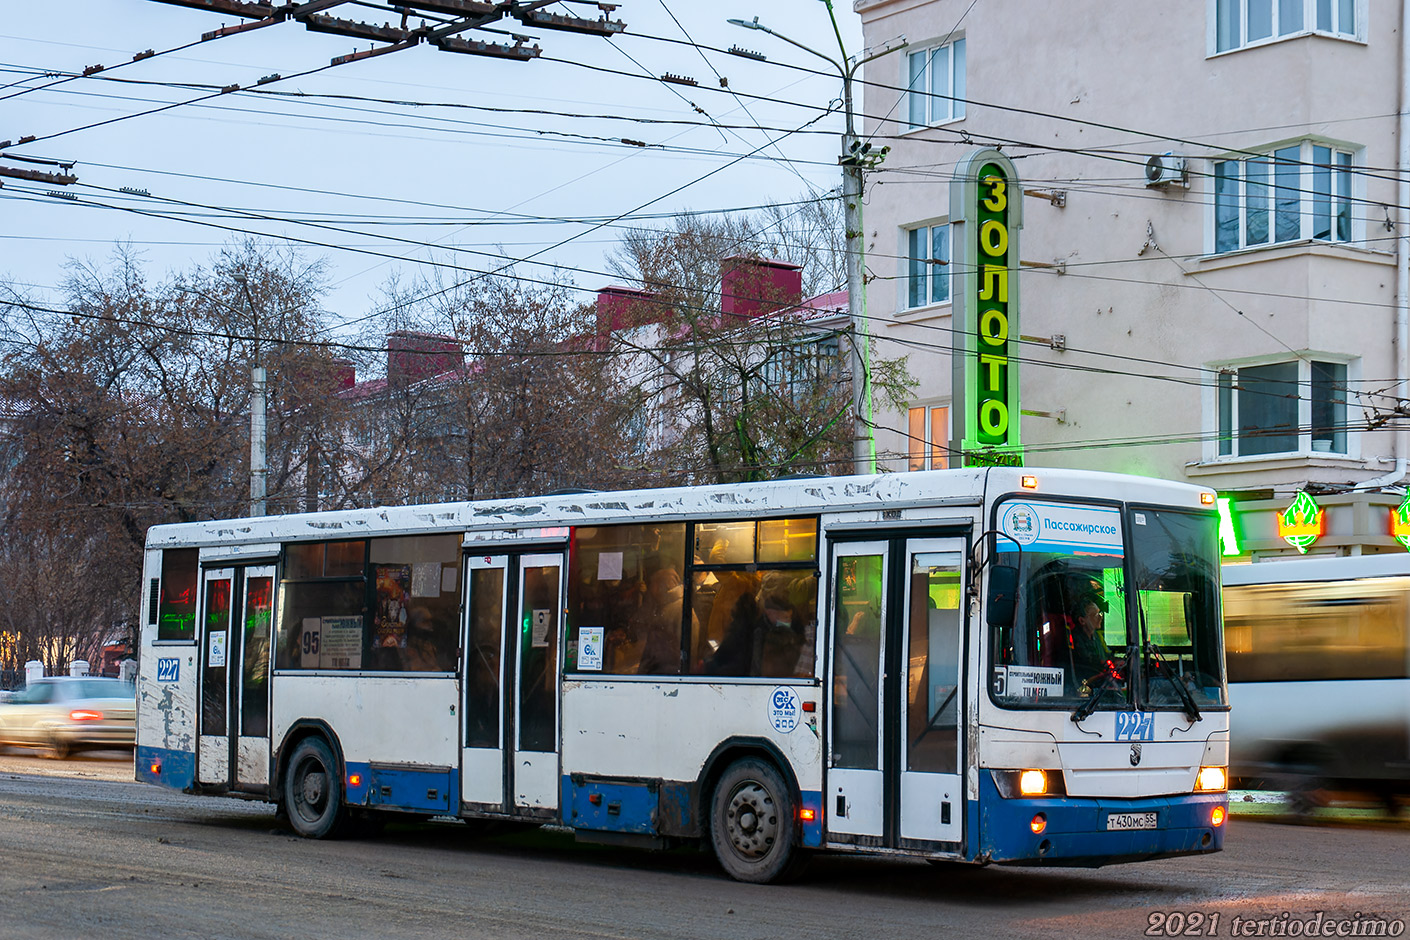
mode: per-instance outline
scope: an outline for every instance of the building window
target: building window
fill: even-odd
[[[907,58],[908,119],[911,130],[963,118],[965,114],[965,40],[958,39],[948,44],[929,48],[909,54]]]
[[[1214,252],[1219,253],[1259,246],[1308,239],[1343,242],[1352,240],[1352,153],[1307,140],[1274,150],[1270,154],[1244,159],[1214,161]]]
[[[1214,0],[1214,47],[1216,52],[1224,52],[1296,35],[1316,33],[1342,37],[1358,38],[1358,0]]]
[[[909,409],[908,444],[908,471],[949,468],[950,408],[946,406],[913,407]]]
[[[906,230],[906,281],[905,308],[914,308],[950,301],[950,279],[948,267],[950,260],[950,230],[948,222]]]
[[[1347,454],[1347,363],[1300,359],[1220,369],[1216,383],[1218,430],[1217,455],[1235,457],[1301,452]]]

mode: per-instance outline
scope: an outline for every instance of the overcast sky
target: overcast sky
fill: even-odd
[[[373,46],[366,41],[310,32],[293,21],[168,52],[240,19],[147,0],[47,0],[43,3],[8,3],[0,34],[0,139],[42,138],[7,152],[73,162],[79,184],[62,188],[4,178],[0,197],[0,277],[23,286],[31,300],[55,301],[67,259],[105,260],[119,239],[140,250],[154,279],[208,259],[240,232],[325,243],[304,250],[330,259],[333,288],[327,304],[339,319],[357,319],[376,309],[389,276],[411,279],[437,261],[450,280],[502,266],[503,256],[557,263],[575,284],[592,291],[613,281],[603,263],[621,228],[555,222],[790,202],[837,187],[840,114],[819,115],[840,93],[840,82],[789,66],[829,66],[770,35],[727,25],[726,18],[753,18],[835,57],[838,43],[821,0],[627,0],[611,15],[627,24],[626,33],[611,40],[502,22],[494,26],[533,37],[543,57],[525,62],[447,53],[426,45],[260,86],[319,98],[236,93],[143,115],[146,111],[210,94],[213,88],[321,69],[332,57]],[[836,8],[849,53],[861,51],[860,22],[846,0]],[[366,4],[346,4],[330,14],[382,24],[389,15]],[[706,47],[744,46],[768,56],[766,64],[695,49],[686,38]],[[36,72],[72,73],[98,63],[109,68],[101,73],[26,92],[57,80]],[[524,277],[553,278],[553,269],[529,262],[516,269]],[[696,79],[699,87],[667,84],[650,77],[670,73]],[[596,7],[559,4],[554,10],[596,17]],[[512,43],[511,37],[478,29],[463,36]],[[163,54],[114,69],[148,48]],[[0,167],[56,170],[0,159]],[[431,107],[412,101],[477,107]]]

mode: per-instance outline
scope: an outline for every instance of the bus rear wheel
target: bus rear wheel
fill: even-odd
[[[771,764],[760,759],[748,758],[736,761],[729,766],[715,786],[711,801],[710,830],[715,854],[725,872],[738,881],[763,884],[789,880],[800,873],[807,859],[799,847],[795,797],[780,772]]]
[[[311,737],[303,740],[297,745],[289,762],[284,784],[284,802],[289,821],[296,832],[306,838],[322,839],[336,835],[342,828],[347,816],[343,800],[340,776],[331,748],[321,738]]]

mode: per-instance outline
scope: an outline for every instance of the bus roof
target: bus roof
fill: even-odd
[[[976,506],[1005,493],[1024,492],[1039,500],[1046,494],[1099,499],[1124,499],[1201,509],[1199,494],[1208,488],[1144,477],[1096,471],[995,467],[793,479],[709,486],[575,493],[507,499],[329,511],[158,525],[148,530],[147,549],[216,544],[263,543],[302,539],[349,539],[447,529],[470,532],[539,529],[661,518],[712,518],[724,515],[763,517],[947,506]],[[1021,477],[1037,477],[1037,488],[1023,489]]]

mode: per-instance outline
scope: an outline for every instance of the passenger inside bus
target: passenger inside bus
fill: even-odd
[[[681,639],[684,588],[680,575],[674,567],[667,565],[652,574],[648,587],[648,596],[640,611],[640,628],[638,632],[644,639],[637,673],[645,675],[674,675],[680,673]],[[693,631],[698,628],[692,611]]]
[[[731,613],[731,619],[719,648],[704,664],[704,673],[710,675],[761,676],[790,676],[796,673],[806,637],[810,611],[812,605],[798,605],[792,596],[797,582],[813,579],[792,577],[786,572],[768,572],[763,576],[758,594],[743,594],[736,602]]]

